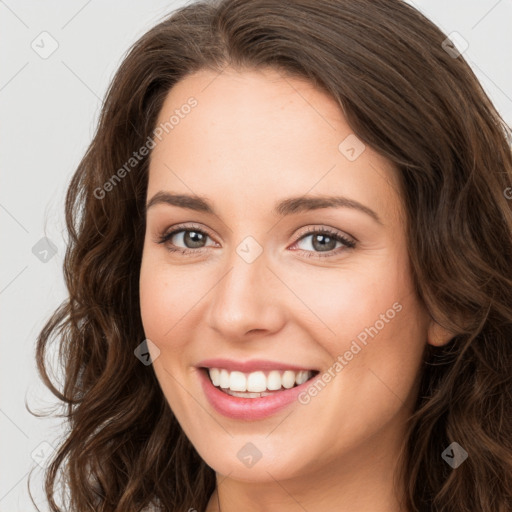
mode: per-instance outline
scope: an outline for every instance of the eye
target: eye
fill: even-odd
[[[349,248],[355,248],[356,242],[342,234],[329,228],[322,227],[322,228],[310,230],[296,241],[292,247],[297,246],[301,251],[305,252],[307,257],[328,257],[335,256]],[[299,246],[300,243],[304,243],[302,247]]]
[[[291,247],[292,250],[300,250],[307,257],[330,257],[338,255],[339,253],[356,246],[356,242],[339,232],[326,227],[323,227],[315,229],[311,229],[298,238]],[[172,231],[164,233],[158,237],[157,243],[165,245],[166,249],[173,253],[178,252],[182,254],[189,255],[200,254],[208,247],[207,242],[208,239],[212,240],[211,236],[204,230],[195,226],[188,225],[186,226],[176,226]],[[209,246],[215,246],[215,242]]]
[[[185,254],[202,252],[201,249],[205,248],[207,239],[211,236],[203,230],[192,226],[188,226],[185,228],[178,226],[175,229],[160,236],[157,243],[161,244],[165,244],[166,248],[171,252],[179,252]]]

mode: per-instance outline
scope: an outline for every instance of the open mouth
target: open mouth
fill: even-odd
[[[320,372],[317,370],[303,370],[299,371],[287,370],[255,371],[256,372],[246,373],[238,371],[230,371],[220,368],[201,368],[207,375],[212,385],[224,393],[231,396],[243,398],[260,398],[284,391],[301,385],[315,377]]]

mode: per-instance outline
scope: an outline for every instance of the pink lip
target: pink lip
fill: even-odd
[[[229,371],[239,371],[244,373],[248,373],[260,370],[264,371],[279,370],[291,370],[295,371],[308,370],[314,370],[313,368],[299,367],[299,366],[265,360],[236,361],[228,359],[218,358],[214,359],[210,359],[199,362],[195,367],[202,368],[216,368],[225,369]]]
[[[306,389],[315,380],[311,379],[300,385],[293,388],[273,393],[272,395],[259,398],[244,398],[236,397],[226,394],[213,385],[206,370],[200,368],[198,372],[200,377],[202,387],[208,400],[212,406],[218,413],[231,418],[241,420],[257,420],[265,418],[274,414],[294,402],[298,402],[297,396]]]

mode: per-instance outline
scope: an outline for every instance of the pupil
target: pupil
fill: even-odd
[[[190,231],[185,233],[185,242],[188,247],[190,243],[191,245],[190,249],[191,248],[203,247],[202,246],[203,241],[204,243],[204,237],[202,233],[199,233],[194,231]]]
[[[313,242],[313,247],[317,250],[324,251],[328,251],[334,249],[336,244],[336,240],[328,236],[322,234],[314,235]]]

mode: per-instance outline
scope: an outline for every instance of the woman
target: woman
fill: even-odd
[[[192,4],[177,11],[143,36],[125,58],[109,89],[96,135],[70,183],[65,210],[70,239],[64,267],[69,296],[40,333],[36,356],[43,380],[66,406],[70,429],[47,473],[46,490],[52,510],[59,510],[54,498],[55,479],[63,471],[71,510],[134,511],[149,508],[170,511],[463,511],[504,512],[512,507],[512,211],[508,191],[512,183],[512,160],[507,128],[463,58],[434,24],[400,0],[294,0],[224,0]],[[45,362],[47,344],[58,335],[66,376],[62,391],[51,383]]]

